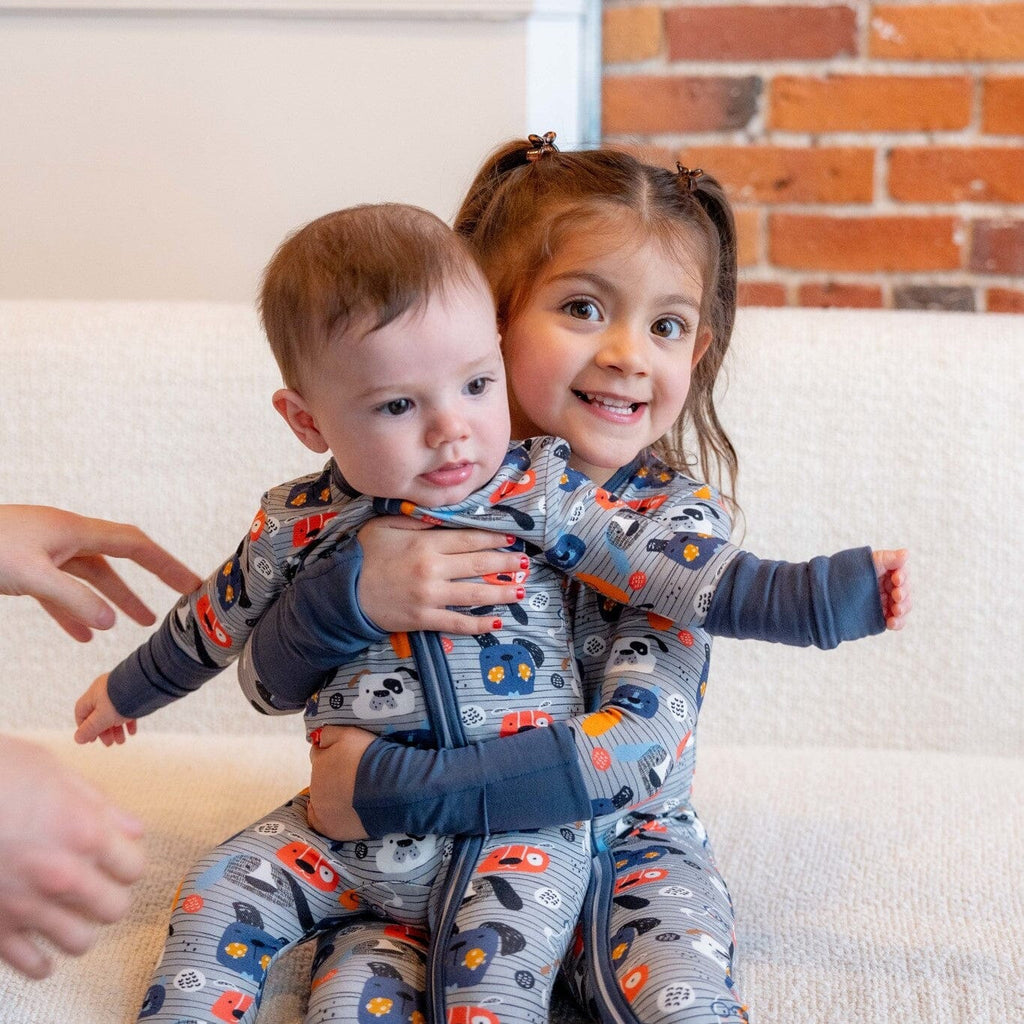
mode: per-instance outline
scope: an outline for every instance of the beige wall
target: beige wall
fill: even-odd
[[[583,82],[588,25],[586,0],[397,0],[381,3],[323,0],[316,3],[168,0],[13,4],[0,0],[0,297],[251,299],[262,266],[283,236],[312,217],[350,203],[393,199],[414,202],[450,218],[479,161],[491,146],[509,136],[556,127],[567,141],[584,132]]]

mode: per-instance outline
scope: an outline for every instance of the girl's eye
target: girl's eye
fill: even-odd
[[[657,320],[652,324],[651,329],[652,333],[660,338],[668,340],[676,340],[684,336],[686,332],[686,326],[680,321],[674,318],[669,317],[665,317]]]
[[[582,299],[567,302],[562,308],[570,316],[577,319],[592,321],[600,319],[600,313],[596,303],[590,300]]]
[[[466,392],[471,396],[480,396],[487,390],[488,386],[491,382],[491,379],[486,377],[481,377],[471,380],[466,386]]]
[[[381,406],[380,410],[390,416],[399,416],[408,412],[412,407],[412,401],[406,398],[399,398],[388,402]]]

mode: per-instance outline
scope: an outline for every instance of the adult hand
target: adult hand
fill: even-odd
[[[144,859],[140,841],[143,826],[135,819],[118,810],[104,796],[42,748],[19,739],[0,736],[0,914],[0,958],[32,979],[48,976],[53,964],[39,941],[42,937],[67,954],[80,955],[93,945],[100,925],[122,918],[129,908],[129,886],[143,874]]]
[[[93,629],[109,629],[115,622],[115,612],[105,597],[139,624],[150,625],[156,620],[151,611],[111,567],[106,556],[131,559],[180,593],[189,593],[201,584],[200,578],[135,526],[80,516],[64,510],[40,506],[0,505],[0,594],[33,596],[67,633],[80,642],[90,641]]]
[[[321,729],[318,742],[311,746],[310,755],[312,766],[309,801],[307,815],[310,825],[328,838],[339,841],[352,841],[367,838],[364,826],[353,808],[356,774],[361,757],[369,745],[376,739],[375,735],[357,727],[345,726],[328,726]]]
[[[473,615],[452,611],[450,606],[476,608],[511,604],[523,599],[530,561],[521,553],[504,550],[513,540],[504,535],[481,530],[433,529],[428,524],[402,517],[382,517],[369,521],[357,534],[363,550],[363,564],[357,587],[358,602],[366,616],[382,629],[392,632],[430,630],[456,635],[474,635],[495,629],[495,612]]]

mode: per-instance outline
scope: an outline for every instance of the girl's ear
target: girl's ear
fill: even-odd
[[[698,363],[710,347],[712,341],[713,335],[712,331],[710,327],[705,326],[699,328],[693,351],[691,363],[691,369],[695,368]]]
[[[272,397],[273,406],[286,422],[301,442],[312,451],[320,454],[327,452],[329,447],[317,427],[312,413],[304,399],[298,392],[291,389],[279,389]]]

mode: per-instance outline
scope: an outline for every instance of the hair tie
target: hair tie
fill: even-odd
[[[535,134],[529,134],[528,140],[533,148],[528,149],[526,153],[526,159],[532,163],[536,162],[548,153],[558,152],[558,148],[554,143],[557,134],[553,131],[547,131],[542,137]]]
[[[697,185],[697,180],[704,176],[703,169],[690,169],[677,162],[676,164],[678,177],[683,181],[687,192],[695,192]]]

